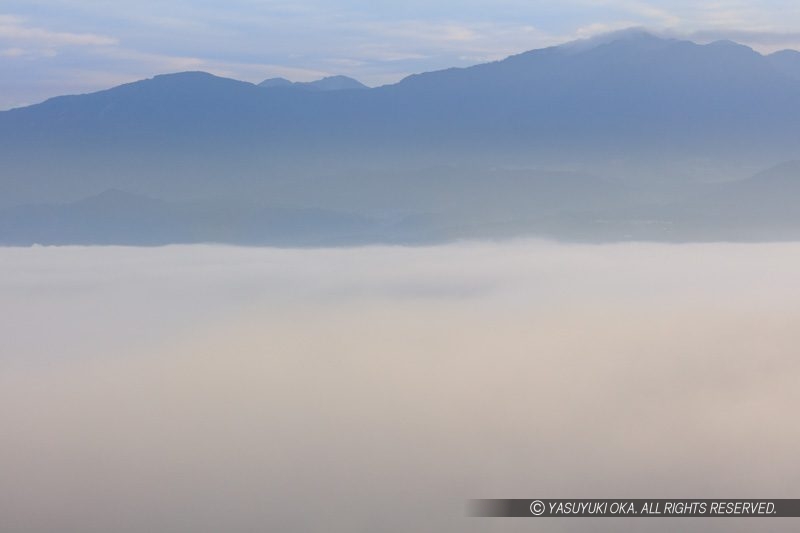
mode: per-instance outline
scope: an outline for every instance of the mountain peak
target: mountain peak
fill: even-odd
[[[800,51],[795,50],[791,49],[780,50],[772,53],[767,57],[776,58],[800,58]]]
[[[667,42],[673,39],[661,37],[641,27],[632,27],[600,34],[590,37],[569,42],[559,46],[557,48],[568,51],[577,52],[583,51],[595,48],[599,46],[621,41],[638,44],[645,43]]]
[[[793,50],[782,50],[766,56],[767,58],[774,68],[786,75],[790,76],[792,78],[800,80],[800,52]]]
[[[152,81],[165,83],[178,82],[192,82],[205,81],[215,79],[224,79],[210,73],[202,71],[183,71],[185,72],[180,72],[161,74],[153,76]]]
[[[260,87],[268,88],[281,87],[289,87],[293,85],[293,82],[285,78],[279,77],[273,77],[265,80],[257,84]]]
[[[268,88],[291,88],[315,91],[331,91],[361,89],[369,88],[355,79],[341,75],[335,75],[309,82],[292,82],[284,78],[270,78],[258,84],[259,87]]]
[[[252,85],[252,84],[230,78],[222,77],[203,71],[187,71],[183,72],[156,75],[152,78],[138,81],[126,85],[129,86],[145,86],[162,88],[166,87],[173,88],[188,89],[190,90],[202,87],[214,87],[236,85]]]
[[[319,90],[335,90],[358,89],[365,89],[367,87],[359,81],[349,77],[341,75],[336,75],[323,78],[309,84]]]
[[[752,48],[746,45],[742,44],[736,42],[731,40],[726,39],[724,40],[720,40],[714,41],[705,45],[712,48],[732,50],[751,54],[756,53]]]
[[[600,34],[589,39],[596,39],[600,41],[635,40],[663,40],[663,38],[648,30],[642,27],[632,27],[613,31]]]

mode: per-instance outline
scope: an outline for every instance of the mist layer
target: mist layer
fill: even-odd
[[[322,250],[288,250],[201,246],[152,248],[50,248],[0,249],[0,514],[3,532],[178,532],[529,531],[543,522],[464,517],[465,498],[792,498],[800,492],[798,392],[800,328],[800,244],[609,245],[583,246],[524,241],[501,244],[460,244],[425,248],[375,247]],[[782,519],[546,520],[546,531],[794,531],[797,523]]]

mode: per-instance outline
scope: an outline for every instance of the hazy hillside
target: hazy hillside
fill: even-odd
[[[402,239],[402,220],[392,224],[345,213],[315,209],[220,203],[172,203],[114,190],[109,190],[95,196],[67,204],[47,204],[20,206],[0,211],[0,244],[25,245],[36,244],[100,244],[161,245],[175,243],[217,242],[234,244],[298,246],[351,244],[378,240],[375,235],[382,231]]]
[[[800,79],[800,52],[793,50],[785,50],[776,52],[767,56],[773,66],[793,78]]]
[[[283,206],[342,213],[367,219],[428,221],[416,236],[424,239],[435,225],[449,235],[493,236],[528,232],[594,238],[600,223],[602,238],[691,238],[724,219],[741,217],[730,209],[698,208],[698,198],[716,206],[755,192],[746,183],[729,189],[714,184],[741,180],[779,162],[800,158],[800,82],[795,51],[765,56],[728,40],[702,46],[688,41],[661,38],[639,31],[628,31],[520,54],[496,62],[411,76],[396,84],[368,90],[350,78],[336,77],[300,84],[274,78],[259,85],[192,72],[165,75],[92,94],[54,98],[41,104],[0,113],[0,203],[7,236],[18,205],[71,205],[113,188],[174,204]],[[756,189],[771,188],[758,208],[769,212],[772,198],[796,198],[794,181],[766,185],[768,179],[759,175]],[[630,231],[632,220],[658,220],[644,231]]]

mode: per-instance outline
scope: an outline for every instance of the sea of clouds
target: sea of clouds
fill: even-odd
[[[202,246],[150,248],[0,248],[0,530],[6,533],[404,532],[607,531],[796,531],[798,519],[545,519],[544,524],[527,520],[465,518],[465,498],[790,498],[800,496],[800,425],[796,420],[800,397],[800,244],[578,245],[522,241],[411,248],[392,247],[292,250]]]

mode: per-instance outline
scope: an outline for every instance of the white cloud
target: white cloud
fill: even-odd
[[[28,54],[27,50],[20,48],[8,48],[0,50],[0,55],[7,57],[21,57]]]
[[[91,33],[78,33],[51,31],[40,27],[30,26],[24,18],[11,15],[0,15],[0,40],[10,41],[14,43],[24,43],[42,48],[65,46],[110,46],[118,43],[118,39],[102,35]]]
[[[682,22],[682,18],[672,9],[668,9],[660,7],[651,3],[638,0],[578,0],[580,4],[605,9],[637,18],[639,24],[645,23],[668,27],[677,25]],[[609,22],[603,21],[598,24],[606,24]]]
[[[621,21],[606,23],[595,23],[580,27],[573,34],[574,39],[581,39],[588,38],[605,33],[611,32],[628,28],[635,27],[636,23],[630,20]]]

